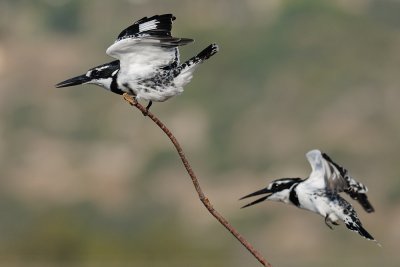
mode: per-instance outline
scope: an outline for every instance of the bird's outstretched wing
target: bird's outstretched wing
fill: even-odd
[[[160,46],[176,46],[185,45],[194,41],[192,39],[171,37],[171,33],[172,27],[172,22],[177,18],[170,14],[164,14],[162,15],[155,15],[149,18],[145,17],[135,22],[120,33],[117,38],[116,43],[125,39],[139,39],[141,38],[146,39],[150,39],[159,40],[154,44],[155,46],[157,42]]]
[[[344,192],[348,194],[352,198],[358,201],[365,210],[369,213],[374,211],[373,207],[370,203],[366,194],[368,191],[367,187],[363,183],[357,182],[354,178],[350,176],[348,170],[338,164],[331,159],[326,153],[322,153],[323,159],[327,161],[332,173],[333,172],[337,173],[342,181],[340,186],[336,187],[337,192]]]
[[[368,200],[366,193],[368,191],[367,187],[350,176],[347,170],[333,161],[328,155],[318,150],[312,150],[307,153],[306,156],[312,168],[312,172],[309,178],[305,182],[316,188],[325,189],[329,191],[338,193],[343,192],[347,193],[352,198],[358,201],[361,205],[368,213],[374,211],[374,209]]]
[[[321,151],[317,150],[312,150],[307,153],[306,156],[312,168],[312,171],[309,177],[304,183],[315,189],[335,191],[335,192],[344,191],[340,189],[346,187],[346,182],[342,178],[338,170],[332,167],[328,163],[322,156]]]
[[[171,14],[164,14],[162,15],[156,15],[149,18],[145,17],[135,22],[120,33],[117,38],[114,44],[109,47],[106,52],[109,55],[121,61],[121,70],[128,66],[141,66],[150,64],[154,67],[164,67],[176,62],[179,58],[177,47],[193,42],[193,39],[171,37],[172,22],[176,18]]]

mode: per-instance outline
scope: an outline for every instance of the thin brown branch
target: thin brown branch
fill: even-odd
[[[200,200],[211,214],[243,245],[263,266],[271,267],[270,263],[237,231],[220,213],[215,210],[213,206],[209,200],[205,195],[202,190],[198,180],[181,147],[179,143],[175,137],[167,127],[153,114],[147,110],[131,96],[127,94],[124,94],[124,99],[130,103],[133,106],[140,110],[144,114],[145,114],[166,134],[171,141],[175,147],[185,168],[191,179]]]

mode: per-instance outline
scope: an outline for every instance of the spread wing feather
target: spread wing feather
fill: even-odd
[[[330,168],[337,170],[338,174],[339,174],[342,181],[342,185],[337,187],[337,191],[347,193],[352,199],[357,200],[360,204],[365,210],[365,211],[369,213],[374,211],[373,207],[368,200],[367,194],[368,190],[364,184],[357,182],[354,178],[350,176],[348,170],[338,164],[331,159],[326,153],[322,153],[322,157],[329,163]]]
[[[120,33],[115,43],[108,47],[106,53],[111,56],[121,61],[121,70],[138,65],[145,66],[150,62],[153,68],[161,68],[172,64],[176,61],[177,47],[193,42],[194,39],[171,37],[172,22],[176,18],[171,14],[164,14],[162,15],[156,15],[149,18],[145,17],[135,22]]]
[[[306,182],[307,183],[317,188],[339,193],[344,192],[349,195],[352,199],[357,200],[364,209],[369,213],[374,211],[373,207],[370,203],[366,194],[368,190],[366,186],[358,182],[348,174],[348,170],[337,164],[326,154],[318,150],[312,150],[306,154],[308,160],[313,170]]]

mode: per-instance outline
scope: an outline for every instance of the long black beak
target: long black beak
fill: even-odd
[[[266,200],[269,196],[271,196],[272,191],[266,188],[265,188],[263,189],[262,189],[247,195],[239,199],[240,200],[255,196],[256,196],[264,194],[269,194],[252,202],[240,208],[245,208],[261,202]]]
[[[92,79],[85,75],[81,75],[81,76],[74,77],[67,80],[61,82],[55,85],[57,88],[73,86],[78,85],[89,82]]]

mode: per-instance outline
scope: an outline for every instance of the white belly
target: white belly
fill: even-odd
[[[149,86],[146,83],[140,82],[146,74],[149,75],[147,72],[145,72],[138,76],[137,73],[129,75],[122,73],[118,76],[117,82],[119,87],[123,91],[135,95],[137,99],[141,99],[149,101],[163,102],[172,97],[181,94],[185,85],[189,83],[192,77],[192,73],[188,72],[182,73],[176,77],[175,77],[173,81],[166,85],[161,82],[160,81],[157,85]]]

